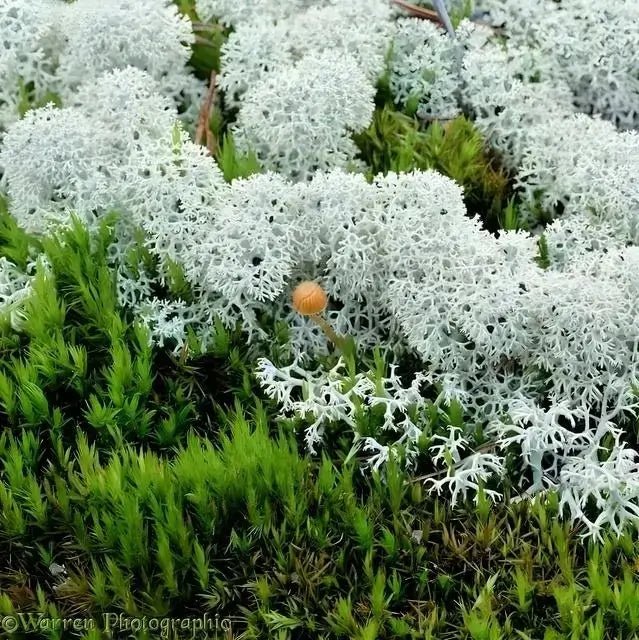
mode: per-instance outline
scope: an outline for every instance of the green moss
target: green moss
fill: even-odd
[[[361,156],[370,168],[370,176],[380,173],[434,169],[452,178],[464,188],[464,197],[469,213],[480,215],[488,228],[493,231],[501,227],[506,216],[510,228],[517,228],[516,209],[512,197],[509,177],[489,153],[482,137],[470,121],[462,116],[445,123],[435,121],[424,127],[417,119],[400,112],[387,104],[376,110],[372,124],[366,131],[355,137]]]
[[[466,638],[538,637],[541,629],[559,638],[588,637],[603,625],[608,638],[631,637],[637,632],[635,559],[639,546],[629,539],[585,546],[568,524],[557,523],[556,500],[528,507],[523,503],[506,508],[467,504],[453,511],[443,501],[426,498],[421,488],[394,467],[383,477],[363,478],[353,465],[336,465],[326,458],[312,460],[299,454],[291,437],[273,431],[263,406],[227,411],[218,439],[193,434],[169,455],[119,446],[104,460],[81,432],[62,469],[39,468],[37,443],[27,431],[1,440],[0,501],[4,513],[0,533],[11,564],[0,613],[38,611],[54,603],[61,614],[100,617],[107,611],[135,616],[199,617],[205,613],[231,619],[235,634],[250,638]],[[66,567],[68,577],[54,580],[47,570],[52,559]]]
[[[227,133],[223,135],[216,158],[218,164],[223,173],[225,180],[229,182],[238,178],[245,178],[261,171],[261,167],[256,155],[252,152],[244,155],[237,150],[231,133]]]
[[[0,212],[0,253],[22,267],[40,254],[48,264],[39,263],[21,326],[0,322],[0,617],[28,613],[94,619],[97,628],[90,632],[31,631],[14,637],[99,639],[106,615],[229,619],[236,637],[259,639],[574,638],[633,638],[639,633],[639,589],[636,578],[639,542],[629,536],[596,544],[581,541],[580,530],[561,520],[555,493],[534,504],[512,501],[516,493],[506,486],[506,504],[492,505],[481,490],[473,501],[453,507],[445,500],[427,495],[421,484],[392,463],[381,474],[362,474],[357,456],[349,456],[353,436],[343,424],[328,427],[326,455],[306,456],[300,447],[304,421],[276,419],[277,408],[263,398],[252,374],[256,359],[238,334],[217,325],[212,348],[175,358],[169,350],[150,347],[147,331],[118,305],[114,277],[107,258],[115,218],[109,218],[93,236],[78,223],[48,239],[35,240],[17,228],[5,211]],[[367,368],[382,376],[388,365],[380,353],[355,353],[347,354],[349,375]],[[444,417],[435,412],[426,436],[466,422],[460,406],[452,404]],[[188,284],[175,264],[163,295],[189,295]],[[152,271],[156,264],[141,244],[128,256],[129,266]],[[376,435],[381,416],[363,406],[356,427]],[[52,574],[52,562],[64,567],[64,574]]]
[[[236,385],[241,389],[245,372],[228,333],[219,324],[210,352],[201,355],[192,345],[193,360],[188,366],[175,360],[168,351],[151,349],[148,331],[119,306],[114,272],[107,263],[108,247],[112,240],[113,218],[105,220],[98,233],[92,236],[76,221],[69,229],[37,242],[19,231],[7,214],[0,216],[0,253],[22,265],[39,251],[46,262],[39,261],[32,286],[33,291],[23,306],[24,319],[17,330],[5,321],[0,338],[4,347],[0,370],[0,425],[12,429],[28,428],[39,434],[40,444],[46,450],[71,446],[79,429],[92,441],[104,447],[137,442],[160,448],[174,445],[192,428],[207,429],[218,402],[227,402]],[[176,267],[170,271],[166,291],[157,293],[185,297],[188,292],[180,269]],[[142,269],[149,256],[140,244],[129,258]],[[200,415],[199,408],[206,405],[209,410]],[[205,388],[215,380],[217,388]]]
[[[32,82],[26,84],[21,80],[18,87],[19,102],[18,100],[18,111],[21,118],[30,110],[43,107],[50,103],[58,107],[61,107],[61,100],[58,95],[50,91],[46,92],[41,99],[35,99],[35,87]]]

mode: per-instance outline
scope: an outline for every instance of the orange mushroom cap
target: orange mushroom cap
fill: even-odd
[[[295,310],[302,315],[315,315],[321,313],[327,307],[328,301],[327,295],[323,288],[317,283],[310,281],[303,281],[294,290],[292,296],[292,303]]]

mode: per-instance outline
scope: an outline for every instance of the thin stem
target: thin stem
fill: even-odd
[[[337,334],[329,323],[325,319],[325,318],[317,314],[316,314],[309,316],[324,332],[327,336],[335,345],[337,347],[343,350],[344,346],[344,339]]]
[[[210,78],[209,89],[201,107],[198,120],[198,124],[195,136],[195,143],[202,145],[206,139],[206,145],[211,155],[214,155],[217,145],[210,129],[210,123],[211,113],[216,97],[216,73],[212,70]]]

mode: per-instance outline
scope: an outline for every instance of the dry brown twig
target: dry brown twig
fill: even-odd
[[[210,128],[210,120],[216,96],[216,84],[217,76],[215,71],[211,71],[209,89],[200,109],[195,137],[195,143],[202,145],[206,140],[206,146],[210,154],[214,156],[217,151],[217,141]]]
[[[443,24],[437,12],[432,10],[426,9],[410,3],[405,0],[393,0],[394,4],[399,6],[415,17],[426,19],[439,24]]]

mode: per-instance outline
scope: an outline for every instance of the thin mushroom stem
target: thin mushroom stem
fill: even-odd
[[[334,343],[337,348],[343,349],[344,345],[344,339],[338,335],[324,317],[318,314],[314,314],[309,316],[324,332],[330,340]]]

